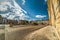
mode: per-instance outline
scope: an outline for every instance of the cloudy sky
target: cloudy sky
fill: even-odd
[[[18,19],[16,20],[21,19],[25,20],[23,19],[32,20],[47,20],[48,18],[47,3],[47,0],[12,0],[8,1],[10,0],[7,0],[3,1],[5,0],[0,0],[0,14],[4,17],[9,18],[7,19]],[[6,2],[5,3],[5,1],[6,1]],[[4,3],[3,4],[3,2],[4,2]],[[12,10],[13,10],[13,11],[12,12]],[[7,17],[7,15],[8,15],[8,16]],[[11,18],[11,17],[12,17],[13,18]]]

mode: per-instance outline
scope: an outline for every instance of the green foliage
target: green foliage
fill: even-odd
[[[38,25],[38,23],[37,22],[33,22],[33,25]]]
[[[0,14],[0,19],[2,19],[2,16]]]

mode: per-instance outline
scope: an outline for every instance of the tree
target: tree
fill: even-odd
[[[2,17],[0,14],[0,19],[1,21]]]
[[[38,25],[38,23],[37,22],[33,22],[33,25]]]

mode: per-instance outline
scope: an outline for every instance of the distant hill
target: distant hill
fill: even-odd
[[[32,21],[24,20],[14,20],[3,18],[0,14],[0,24],[5,24],[16,25],[49,25],[49,24],[48,20],[41,20],[43,21],[39,20],[30,20]]]

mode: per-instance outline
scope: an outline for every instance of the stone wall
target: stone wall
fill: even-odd
[[[56,28],[59,34],[60,37],[60,0],[48,0],[48,9],[49,19],[49,23]]]

